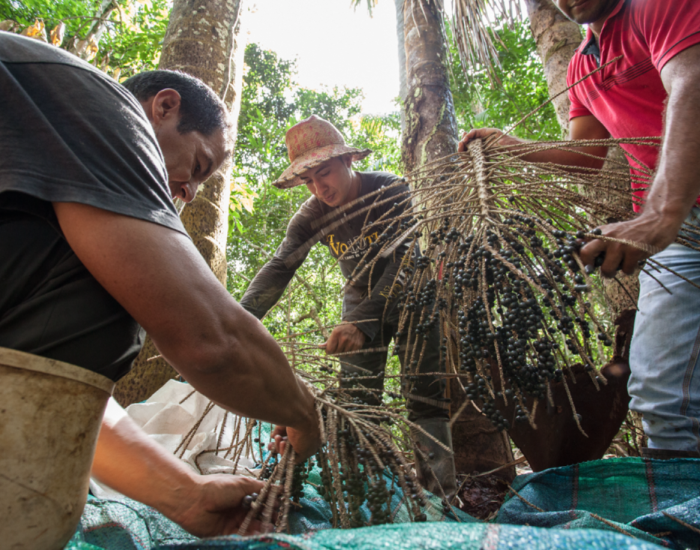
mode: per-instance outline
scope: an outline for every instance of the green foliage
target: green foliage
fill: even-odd
[[[112,15],[112,23],[101,41],[102,49],[98,64],[104,63],[106,58],[109,67],[120,70],[120,81],[137,73],[157,68],[163,41],[168,24],[171,1],[167,0],[147,0],[142,2],[129,2],[127,9]]]
[[[14,20],[23,28],[32,25],[36,19],[43,20],[47,29],[52,29],[62,21],[67,25],[66,38],[70,38],[76,34],[84,36],[94,19],[95,14],[101,4],[101,0],[66,0],[62,1],[46,0],[25,0],[21,2],[14,0],[0,0],[0,20]]]
[[[492,82],[485,67],[472,67],[465,76],[456,50],[451,40],[451,85],[459,127],[464,130],[472,128],[491,127],[505,129],[516,123],[535,108],[550,98],[541,62],[527,21],[516,23],[512,29],[505,27],[496,29],[503,43],[495,41],[502,68],[496,72],[501,85]],[[533,140],[561,139],[561,131],[551,104],[513,131],[516,136]]]
[[[165,0],[114,0],[115,9],[111,10],[103,22],[104,28],[98,40],[92,44],[86,56],[88,60],[109,74],[122,80],[138,72],[156,69],[168,21],[171,1]],[[64,38],[59,45],[70,51],[75,40],[86,38],[94,24],[100,24],[101,9],[105,6],[100,0],[0,0],[0,21],[11,20],[16,22],[21,30],[33,25],[37,20],[44,23],[47,33],[61,23],[66,25]]]

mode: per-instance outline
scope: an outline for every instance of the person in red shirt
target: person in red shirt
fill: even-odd
[[[603,234],[623,241],[641,243],[653,250],[663,250],[653,258],[700,285],[700,252],[674,243],[684,221],[700,226],[700,180],[696,166],[700,148],[700,1],[686,0],[553,0],[562,13],[575,23],[588,25],[586,38],[570,62],[567,78],[570,85],[612,60],[610,64],[570,90],[570,139],[575,140],[663,136],[661,148],[624,144],[630,163],[632,185],[635,189],[637,216],[629,221],[602,226]],[[700,306],[700,290],[666,271],[655,275],[673,294],[669,294],[648,275],[640,274],[641,289],[630,358],[631,375],[629,385],[632,409],[641,412],[649,442],[645,455],[653,458],[700,457]],[[605,252],[601,273],[609,278],[621,269],[630,275],[649,254],[637,247],[596,239],[583,246],[580,257],[587,266]],[[608,149],[604,147],[579,147],[566,150],[550,150],[532,154],[525,158],[533,162],[551,162],[579,167],[601,168]],[[484,138],[500,130],[480,129],[465,133],[458,149],[463,151],[471,139]],[[500,144],[517,146],[522,140],[501,134]],[[646,191],[638,175],[653,174],[652,184]]]

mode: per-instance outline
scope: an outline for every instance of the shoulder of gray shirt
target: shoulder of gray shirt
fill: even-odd
[[[0,62],[8,63],[27,64],[35,63],[40,64],[55,64],[69,66],[86,71],[107,82],[114,88],[119,91],[125,100],[129,101],[138,113],[142,112],[141,106],[137,99],[125,88],[115,80],[93,65],[71,53],[55,46],[43,43],[35,39],[0,30]]]
[[[0,61],[11,63],[46,63],[70,65],[96,74],[109,79],[104,73],[87,62],[68,52],[52,45],[46,44],[34,39],[8,32],[0,31]]]

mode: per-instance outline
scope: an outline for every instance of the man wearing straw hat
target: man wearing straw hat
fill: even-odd
[[[273,184],[280,189],[305,184],[313,196],[304,203],[290,221],[285,237],[274,256],[255,277],[241,300],[241,305],[258,318],[262,318],[276,303],[313,245],[320,241],[338,261],[342,273],[347,282],[344,293],[342,321],[322,346],[329,355],[340,354],[344,385],[351,386],[353,377],[361,377],[362,390],[351,390],[357,398],[374,405],[381,405],[388,344],[395,337],[404,372],[434,372],[440,369],[440,336],[438,327],[433,327],[427,335],[411,340],[405,329],[399,330],[399,313],[396,299],[404,281],[403,267],[412,266],[418,251],[404,245],[387,258],[377,257],[384,235],[397,230],[399,217],[410,202],[407,185],[395,175],[379,172],[356,172],[351,165],[372,152],[347,146],[340,132],[329,122],[314,115],[290,128],[285,137],[291,164]],[[437,496],[452,496],[456,488],[447,403],[444,397],[444,380],[431,376],[412,376],[401,385],[408,402],[409,419],[421,428],[413,432],[419,481]],[[427,343],[421,364],[404,365],[405,358],[410,357],[413,344],[422,347],[423,338]],[[440,445],[424,435],[423,430],[440,441]],[[278,430],[277,439],[281,437],[283,430]]]
[[[640,293],[630,354],[630,408],[641,413],[649,447],[642,450],[645,457],[663,459],[700,456],[700,251],[674,242],[678,234],[697,247],[700,222],[700,181],[697,168],[700,145],[700,4],[695,0],[589,0],[585,1],[553,0],[562,13],[575,23],[588,25],[586,38],[569,63],[568,84],[573,85],[587,75],[592,75],[569,90],[571,140],[593,140],[663,136],[661,148],[622,143],[630,163],[637,218],[600,228],[606,239],[595,239],[581,249],[581,260],[589,266],[600,257],[602,275],[611,277],[620,269],[631,275],[643,259],[650,258],[682,275],[686,281],[666,270],[640,274]],[[596,169],[601,168],[608,148],[578,144],[567,149],[551,149],[525,156],[525,160]],[[478,129],[465,134],[459,148],[464,151],[469,140],[487,137],[500,130]],[[517,147],[521,140],[501,134],[498,143]],[[653,173],[652,185],[647,191],[645,174]]]

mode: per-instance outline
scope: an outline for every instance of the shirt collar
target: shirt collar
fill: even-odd
[[[625,4],[626,4],[627,0],[619,0],[618,4],[617,5],[613,10],[608,19],[610,19],[616,16],[621,10]]]
[[[596,60],[598,66],[600,66],[600,49],[597,41],[592,34],[590,38],[586,43],[581,50],[581,55],[592,55]]]
[[[581,55],[593,55],[597,62],[598,66],[600,66],[600,50],[598,42],[589,26],[586,35],[585,44],[581,50]],[[617,16],[628,0],[620,0],[611,13],[603,26],[603,31],[610,20]]]

